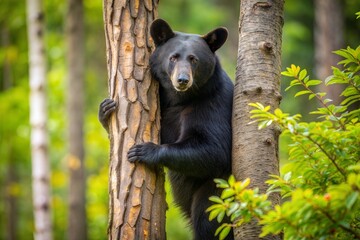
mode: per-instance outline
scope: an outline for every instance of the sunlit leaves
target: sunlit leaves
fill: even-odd
[[[250,111],[251,116],[250,118],[255,120],[250,122],[249,124],[251,124],[255,122],[258,122],[258,129],[262,129],[269,126],[274,122],[276,122],[282,126],[287,125],[288,125],[290,129],[294,123],[295,125],[297,121],[301,118],[301,114],[298,114],[291,116],[287,113],[283,113],[281,109],[275,109],[274,113],[269,112],[270,108],[270,106],[268,106],[264,107],[261,103],[251,103],[248,105],[254,107],[254,109]]]
[[[335,191],[335,187],[324,194],[315,194],[311,189],[296,189],[291,195],[291,200],[286,202],[272,210],[259,222],[264,225],[261,237],[270,234],[276,234],[283,230],[286,225],[285,239],[353,239],[358,236],[358,232],[351,228],[350,217],[355,209],[355,203],[359,201],[358,195],[358,191],[353,192],[349,187],[337,184],[336,189],[340,191]]]
[[[215,234],[220,239],[224,239],[229,233],[232,227],[238,226],[250,222],[253,217],[259,218],[270,209],[271,202],[267,200],[267,195],[259,193],[258,189],[248,189],[250,182],[248,178],[243,181],[236,181],[232,174],[227,181],[222,179],[216,179],[214,180],[218,187],[223,189],[221,197],[213,196],[208,199],[214,203],[205,211],[209,212],[209,221],[216,219],[217,222],[221,223],[226,215],[228,223],[223,223],[217,230]]]
[[[341,84],[345,87],[342,93],[344,100],[338,105],[332,104],[331,99],[326,98],[326,92],[317,92],[315,87],[321,84],[320,80],[310,79],[305,69],[292,65],[282,74],[291,78],[288,88],[301,87],[294,97],[308,96],[309,100],[314,99],[321,103],[319,107],[310,112],[319,116],[319,122],[302,122],[299,114],[291,115],[279,109],[272,110],[269,106],[265,106],[260,103],[254,103],[248,104],[253,108],[250,112],[252,121],[248,124],[257,123],[260,130],[274,124],[281,129],[282,135],[291,140],[289,147],[289,161],[282,169],[283,174],[279,176],[271,174],[270,179],[266,182],[269,186],[267,194],[278,192],[286,201],[270,210],[270,203],[267,199],[267,195],[259,194],[257,189],[248,189],[249,179],[237,183],[232,176],[228,181],[217,179],[217,186],[223,188],[222,197],[210,197],[215,204],[208,209],[211,219],[224,220],[227,215],[233,223],[223,223],[217,232],[221,239],[226,235],[230,227],[239,226],[250,221],[255,217],[263,227],[260,237],[272,234],[284,233],[284,239],[360,239],[360,110],[352,107],[360,102],[360,47],[355,49],[347,48],[334,52],[344,59],[339,63],[344,66],[343,70],[333,67],[333,75],[325,79],[326,85]]]

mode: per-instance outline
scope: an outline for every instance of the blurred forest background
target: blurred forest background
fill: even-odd
[[[32,208],[29,108],[29,84],[28,51],[25,1],[15,0],[1,0],[0,5],[0,182],[0,239],[30,239],[34,228]],[[89,239],[106,239],[108,206],[108,160],[109,144],[106,133],[97,120],[98,105],[107,95],[107,71],[102,9],[102,1],[89,1],[84,1],[85,41],[77,43],[85,48],[85,122],[84,126],[85,139],[86,195],[86,208]],[[65,99],[67,66],[65,54],[65,23],[67,2],[59,0],[44,1],[46,28],[45,32],[47,64],[47,76],[49,149],[51,168],[51,178],[54,239],[66,239],[69,171],[71,160],[67,151],[68,147],[66,132],[67,124]],[[321,0],[285,0],[285,22],[283,30],[282,55],[283,60],[282,69],[293,63],[309,70],[315,77],[316,50],[321,48],[314,43],[320,28],[315,26],[315,18],[325,13],[330,17],[340,13],[340,28],[336,30],[334,37],[340,37],[341,45],[333,50],[350,46],[354,48],[360,43],[360,26],[354,15],[360,8],[360,0],[340,0],[337,8],[320,13],[314,3]],[[226,26],[230,33],[228,42],[218,52],[223,66],[233,80],[235,75],[238,39],[239,0],[161,0],[159,4],[159,17],[166,19],[175,30],[203,34],[218,26]],[[170,209],[167,213],[167,227],[168,239],[189,239],[189,232],[186,228],[186,223],[179,212],[172,204],[170,194],[167,194]],[[300,113],[308,112],[302,98],[292,99],[292,93],[283,93],[282,108],[285,112]],[[286,147],[286,139],[281,139],[281,156],[285,157]],[[324,0],[329,3],[335,0]]]

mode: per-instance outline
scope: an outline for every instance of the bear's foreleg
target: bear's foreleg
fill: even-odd
[[[159,145],[152,143],[137,144],[130,149],[128,153],[128,160],[131,162],[140,162],[151,165],[160,164],[167,167],[172,170],[183,174],[189,176],[200,178],[214,177],[219,175],[230,168],[230,163],[223,162],[226,158],[225,154],[217,144],[201,143],[195,138],[193,138],[186,141],[178,142],[171,144],[165,144]]]

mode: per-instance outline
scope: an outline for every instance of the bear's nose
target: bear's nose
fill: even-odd
[[[184,85],[188,84],[189,80],[189,76],[186,74],[179,74],[178,79],[179,80],[177,80],[180,85]]]

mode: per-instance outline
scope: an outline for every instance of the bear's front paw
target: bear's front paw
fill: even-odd
[[[109,117],[110,119],[111,114],[115,111],[116,107],[116,103],[114,100],[110,99],[107,99],[103,100],[99,107],[98,116],[98,118],[100,122],[107,131],[108,131]]]
[[[127,156],[128,157],[128,161],[133,162],[138,162],[145,163],[149,165],[153,165],[158,163],[159,162],[159,158],[158,154],[161,147],[161,146],[158,145],[150,142],[146,143],[140,144],[135,145],[129,149]]]

